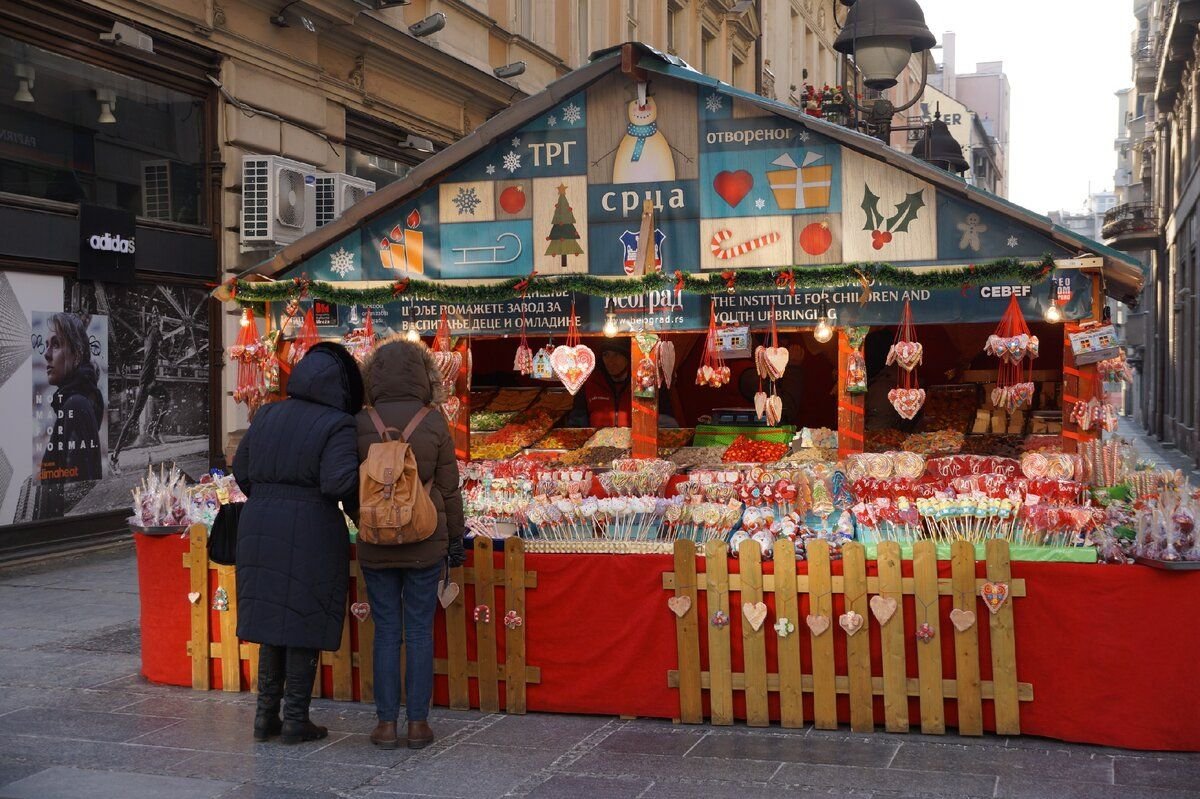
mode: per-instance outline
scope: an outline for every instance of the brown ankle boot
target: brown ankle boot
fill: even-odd
[[[422,749],[434,742],[435,736],[427,721],[419,722],[408,722],[408,729],[407,747],[410,749]]]
[[[375,729],[370,735],[370,742],[380,749],[394,749],[398,748],[399,742],[397,735],[397,726],[396,722],[389,722],[379,721]]]

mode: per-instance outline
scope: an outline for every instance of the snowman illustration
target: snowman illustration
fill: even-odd
[[[669,182],[675,180],[675,169],[670,145],[657,126],[658,113],[655,100],[649,96],[632,99],[627,106],[628,122],[626,132],[616,151],[612,182],[616,184],[646,182]]]

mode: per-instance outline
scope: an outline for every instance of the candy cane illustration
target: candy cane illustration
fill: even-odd
[[[764,246],[777,242],[782,237],[776,232],[772,232],[733,246],[722,247],[722,243],[732,237],[732,231],[726,229],[715,232],[711,240],[711,252],[717,259],[726,260],[740,256]]]

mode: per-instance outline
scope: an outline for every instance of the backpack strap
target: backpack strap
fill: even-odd
[[[389,428],[385,426],[383,421],[373,406],[366,406],[366,411],[382,441],[387,442],[392,440],[388,431],[395,431],[395,428]]]
[[[406,427],[401,435],[401,440],[407,443],[412,435],[431,410],[430,406],[424,406],[417,412]]]

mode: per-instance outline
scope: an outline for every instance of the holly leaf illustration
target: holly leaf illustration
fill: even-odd
[[[923,190],[907,194],[905,199],[898,205],[896,214],[887,220],[887,229],[892,232],[908,232],[908,225],[917,219],[917,211],[925,205],[923,198]]]
[[[871,191],[868,185],[864,184],[864,197],[861,206],[862,210],[866,213],[866,222],[863,230],[870,231],[878,230],[884,221],[884,217],[878,207],[880,198]]]

